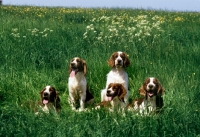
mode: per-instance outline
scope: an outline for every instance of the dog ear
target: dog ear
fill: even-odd
[[[56,90],[56,101],[60,102],[60,99],[58,95],[58,92]]]
[[[113,53],[107,62],[110,67],[114,67],[115,65],[114,59],[115,61],[114,57],[114,54],[117,54],[115,53]]]
[[[86,62],[87,61],[83,60],[83,67],[84,75],[88,74],[87,73],[87,67]]]
[[[69,65],[68,73],[70,74],[72,70],[72,69]]]
[[[119,88],[118,93],[119,98],[124,102],[124,96],[125,96],[127,92],[123,85],[121,84],[119,84]]]
[[[146,92],[143,85],[142,85],[139,90],[140,95],[145,96],[146,96]]]
[[[46,88],[45,88],[43,89],[42,89],[39,93],[41,97],[41,101],[43,98],[43,92],[44,92]]]
[[[124,66],[125,68],[129,66],[130,65],[130,61],[127,55],[127,54],[124,53],[125,58],[124,61]]]
[[[163,95],[165,91],[161,84],[159,82],[158,85],[158,89],[157,93],[160,97],[161,96]]]
[[[56,111],[59,112],[61,111],[60,99],[58,95],[58,92],[56,90],[56,103],[55,101],[56,105],[55,103],[56,107]]]
[[[70,66],[72,59],[69,64],[68,71],[69,75],[70,74],[72,70],[71,65]]]

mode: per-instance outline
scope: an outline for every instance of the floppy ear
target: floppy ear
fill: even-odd
[[[107,62],[110,67],[114,67],[115,66],[114,59],[114,54],[116,53],[113,53],[110,58]]]
[[[68,69],[68,73],[70,74],[72,70],[71,65],[70,66],[71,61],[70,61]]]
[[[69,73],[70,74],[72,70],[70,66],[69,67],[68,71]]]
[[[130,61],[127,55],[125,54],[124,66],[125,68],[129,66],[130,65]]]
[[[41,97],[41,101],[43,97],[42,96],[44,95],[42,95],[45,90],[45,88],[43,89],[39,92]]]
[[[163,95],[165,91],[161,84],[159,83],[158,82],[159,89],[158,87],[157,95],[162,96]]]
[[[119,88],[120,86],[118,93],[119,98],[124,102],[124,96],[125,96],[127,92],[123,85],[119,84]]]
[[[84,75],[88,74],[87,73],[87,66],[85,61],[83,59],[83,67]]]
[[[56,90],[56,97],[55,104],[54,104],[56,108],[56,111],[59,112],[61,111],[60,99],[58,95],[58,92]]]
[[[60,99],[58,95],[58,92],[56,90],[56,101],[60,102]]]
[[[144,85],[142,85],[139,90],[140,95],[145,96],[146,96],[146,92],[143,86]]]

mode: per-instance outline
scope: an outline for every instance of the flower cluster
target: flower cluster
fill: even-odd
[[[98,18],[94,18],[91,20],[92,24],[91,24],[86,27],[86,31],[83,35],[84,39],[95,39],[101,42],[110,41],[108,42],[113,42],[117,40],[119,42],[128,42],[132,43],[136,41],[141,41],[148,37],[152,37],[154,39],[158,38],[163,30],[161,29],[161,25],[163,21],[162,17],[159,16],[149,17],[146,15],[140,15],[135,17],[131,17],[124,15],[119,17],[117,16],[113,16],[107,17],[109,16],[103,16]]]
[[[36,36],[38,36],[47,37],[48,33],[48,32],[52,32],[53,30],[48,29],[50,28],[46,28],[42,31],[40,31],[36,28],[32,29],[29,29],[27,30],[31,32],[31,35]]]
[[[28,29],[28,30],[30,33],[29,34],[33,36],[47,37],[49,32],[53,32],[53,30],[48,29],[50,28],[46,28],[42,31],[41,31],[36,28],[32,29]],[[18,38],[21,37],[19,31],[19,29],[17,28],[13,28],[12,31],[11,36],[16,37],[14,38]],[[28,37],[26,35],[22,35],[23,39],[24,38]]]

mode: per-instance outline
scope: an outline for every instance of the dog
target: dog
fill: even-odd
[[[60,112],[61,110],[60,99],[58,95],[58,93],[54,87],[52,86],[47,86],[42,90],[40,92],[41,100],[42,101],[38,103],[40,107],[41,107],[43,111],[49,113],[50,110],[56,110],[56,112]]]
[[[108,74],[107,75],[106,88],[102,90],[101,91],[101,100],[102,102],[108,100],[107,93],[107,89],[109,84],[112,83],[119,83],[123,85],[126,90],[126,95],[124,97],[125,104],[128,104],[129,91],[128,88],[128,75],[125,69],[126,68],[130,65],[130,61],[128,57],[124,52],[118,51],[119,52],[114,52],[111,56],[108,61],[108,65],[112,68]]]
[[[152,112],[158,112],[163,106],[164,105],[162,95],[163,95],[165,91],[164,89],[157,78],[153,77],[148,77],[150,78],[146,78],[139,90],[140,95],[144,96],[143,98],[139,98],[133,101],[132,105],[129,105],[129,107],[132,106],[134,106],[134,110],[139,110],[140,114],[148,114]]]
[[[127,92],[123,85],[119,83],[110,83],[108,86],[106,93],[107,99],[108,100],[103,101],[99,104],[98,104],[96,108],[103,107],[109,107],[109,108],[111,111],[116,110],[122,110],[124,109],[126,105],[124,99],[125,96]]]
[[[87,86],[87,82],[85,76],[87,72],[87,66],[85,60],[82,59],[78,57],[74,57],[70,62],[69,69],[70,76],[68,80],[68,83],[69,97],[68,101],[72,108],[72,110],[76,110],[77,108],[77,102],[80,101],[80,106],[79,110],[81,111],[84,110],[85,106],[85,103],[90,104],[92,104],[94,100],[94,96],[90,93]]]
[[[21,104],[21,107],[25,108],[32,111],[36,114],[39,114],[41,112],[49,113],[50,112],[54,112],[59,113],[61,111],[60,98],[59,99],[58,93],[54,87],[52,86],[46,86],[39,92],[40,96],[41,101],[40,99],[40,101],[36,101],[30,100],[26,101]]]

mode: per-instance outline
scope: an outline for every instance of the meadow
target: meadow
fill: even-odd
[[[46,136],[66,137],[70,136],[77,137],[114,137],[137,136],[141,137],[145,136],[158,137],[200,137],[200,104],[199,100],[200,94],[200,30],[200,13],[196,12],[178,12],[146,10],[141,9],[101,8],[92,9],[88,8],[37,7],[23,6],[6,6],[0,6],[0,117],[0,136],[9,136],[48,137]],[[145,78],[151,76],[157,77],[160,81],[165,89],[164,100],[164,107],[161,114],[153,114],[149,116],[142,116],[138,115],[134,112],[125,111],[123,116],[120,112],[111,113],[103,109],[83,112],[76,112],[72,111],[67,101],[68,95],[68,91],[67,84],[69,75],[68,72],[68,66],[71,59],[76,56],[83,58],[87,62],[88,70],[87,79],[89,87],[95,98],[95,103],[100,102],[100,91],[105,87],[106,81],[106,75],[110,70],[107,61],[112,53],[116,51],[123,51],[127,53],[132,64],[126,69],[129,76],[130,100],[139,97],[138,90]],[[40,100],[39,92],[47,85],[52,85],[58,90],[61,101],[62,111],[58,114],[45,114],[38,116],[28,109],[21,107],[22,103],[28,100]]]

